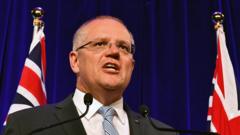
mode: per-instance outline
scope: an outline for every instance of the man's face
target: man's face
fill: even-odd
[[[118,90],[122,94],[123,91],[127,86],[130,80],[131,76],[134,66],[134,62],[133,55],[129,53],[127,54],[122,52],[122,48],[117,45],[122,42],[126,43],[131,46],[131,38],[129,33],[125,27],[117,21],[109,19],[104,19],[100,20],[96,20],[89,23],[85,28],[86,38],[83,44],[89,42],[93,42],[85,47],[81,49],[77,50],[78,69],[76,73],[79,79],[79,83],[81,84],[83,88],[88,89],[101,89],[114,91],[112,90]],[[103,49],[97,50],[92,48],[94,43],[94,45],[102,46],[101,44],[97,44],[97,42],[104,42],[104,44],[109,44]]]

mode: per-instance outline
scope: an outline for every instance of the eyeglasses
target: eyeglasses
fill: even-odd
[[[106,50],[111,47],[112,44],[108,41],[100,40],[101,41],[95,40],[97,41],[90,41],[85,44],[81,46],[74,50],[76,51],[80,50],[78,49],[87,48],[92,49],[92,50],[97,52],[98,51],[102,51]],[[135,50],[135,45],[133,44],[129,44],[123,41],[120,41],[116,43],[116,46],[120,51],[121,52],[124,54],[134,54]]]

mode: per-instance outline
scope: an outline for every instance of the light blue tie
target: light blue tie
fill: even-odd
[[[118,135],[118,133],[114,126],[112,122],[113,118],[113,117],[116,113],[114,109],[112,107],[106,106],[104,106],[99,109],[99,113],[103,116],[104,120],[102,124],[103,124],[103,128],[105,133],[105,135]]]

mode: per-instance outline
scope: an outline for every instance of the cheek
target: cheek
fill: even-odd
[[[83,76],[90,75],[91,75],[92,71],[93,73],[93,69],[95,66],[95,64],[92,58],[90,57],[85,57],[87,56],[83,57],[80,57],[79,62],[79,71],[80,75],[85,75]]]
[[[82,64],[81,62],[80,65],[81,66],[80,71],[82,69],[83,70],[89,74],[91,74],[94,70],[97,65],[93,62],[95,61],[92,61],[88,59],[89,60],[83,60]]]
[[[131,77],[131,76],[134,66],[132,62],[127,62],[125,65],[125,67],[123,71],[125,71],[126,76]]]
[[[85,71],[89,73],[87,74],[93,75],[90,77],[92,77],[98,73],[99,71],[100,73],[100,69],[101,67],[99,61],[99,57],[95,56],[89,56],[88,58],[83,60],[83,64],[85,65],[82,65]]]

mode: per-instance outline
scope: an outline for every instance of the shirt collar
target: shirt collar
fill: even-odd
[[[86,109],[86,105],[84,103],[84,95],[86,94],[78,89],[76,89],[73,97],[73,101],[78,111],[82,114],[84,113]],[[93,97],[93,101],[92,103],[89,107],[89,111],[88,112],[84,117],[88,119],[89,120],[98,110],[98,109],[103,105],[99,102],[94,98]]]
[[[79,113],[80,112],[82,114],[84,113],[86,109],[86,105],[84,103],[84,95],[86,94],[78,89],[76,89],[73,97],[73,101]],[[121,121],[120,122],[124,124],[125,122],[124,116],[125,117],[127,115],[123,108],[123,98],[120,98],[120,99],[110,105],[109,106],[113,107],[115,110],[117,114],[117,118]],[[103,106],[103,104],[98,101],[94,98],[93,97],[93,101],[89,108],[89,109],[88,113],[84,116],[87,120],[91,119],[97,112],[99,109],[99,108]]]
[[[124,117],[126,116],[127,118],[126,114],[127,115],[123,108],[123,98],[122,98],[118,100],[110,105],[110,106],[114,108],[117,114],[117,118],[119,119],[122,124],[125,124],[125,120]]]

